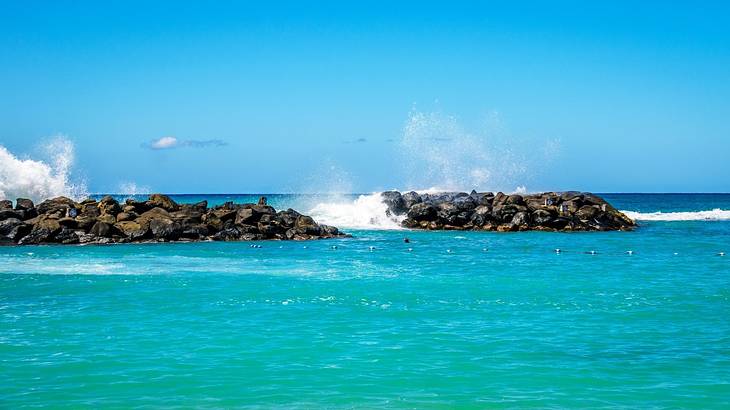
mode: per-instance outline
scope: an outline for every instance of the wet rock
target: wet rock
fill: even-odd
[[[11,210],[13,209],[13,205],[11,201],[9,200],[0,200],[0,210],[2,210],[6,209]]]
[[[65,216],[68,209],[76,207],[76,203],[72,200],[66,197],[58,197],[41,202],[36,208],[38,214],[43,214],[56,213],[61,216]]]
[[[118,202],[112,196],[106,196],[100,200],[97,206],[99,210],[102,215],[106,214],[110,215],[115,216],[122,211],[122,208]]]
[[[407,214],[408,218],[418,221],[431,221],[435,220],[438,216],[438,212],[437,208],[430,204],[421,202],[414,205],[409,209]]]

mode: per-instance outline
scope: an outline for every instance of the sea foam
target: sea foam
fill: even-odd
[[[620,211],[631,218],[640,221],[715,221],[730,220],[730,210],[724,210],[717,208],[716,209],[690,212],[656,212],[646,213],[631,211]]]

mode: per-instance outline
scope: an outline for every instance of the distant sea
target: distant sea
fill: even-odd
[[[384,216],[377,195],[326,197],[294,195],[266,195],[276,208],[293,207],[350,232],[354,238],[303,242],[262,241],[257,249],[246,243],[129,244],[105,246],[0,246],[0,408],[172,408],[730,408],[730,256],[719,256],[730,251],[730,194],[604,194],[605,198],[640,222],[635,232],[567,233],[420,232],[395,229],[398,225]],[[257,201],[259,195],[177,195],[177,202],[208,200],[210,204]]]

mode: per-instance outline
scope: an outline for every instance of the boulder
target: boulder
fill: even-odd
[[[295,229],[298,234],[318,235],[320,232],[320,228],[314,220],[309,216],[302,215],[297,218],[295,225]]]
[[[387,205],[387,213],[394,215],[401,215],[406,213],[408,209],[406,206],[406,202],[398,191],[386,191],[381,194],[383,202]]]
[[[404,204],[404,208],[409,209],[414,205],[423,201],[421,197],[418,193],[414,191],[410,191],[402,195],[402,197]]]
[[[62,216],[65,216],[68,209],[76,207],[76,203],[72,200],[66,197],[61,196],[41,202],[36,208],[39,214],[56,213]]]
[[[34,223],[30,232],[20,240],[19,244],[37,244],[49,242],[52,242],[54,235],[61,230],[61,225],[59,224],[57,219],[43,217],[39,217],[39,219]]]
[[[436,208],[432,205],[428,203],[417,203],[410,208],[407,214],[408,218],[418,221],[431,221],[435,220],[438,216],[438,212]]]
[[[18,219],[23,220],[25,215],[24,211],[20,210],[14,210],[5,208],[0,210],[0,221],[7,219]]]
[[[23,198],[17,198],[16,200],[16,204],[15,209],[18,210],[30,210],[35,208],[33,201],[29,199]]]
[[[7,209],[11,210],[13,209],[13,205],[11,201],[9,200],[0,200],[0,210]]]
[[[118,202],[111,196],[107,195],[99,201],[98,205],[97,205],[101,215],[107,214],[110,215],[115,216],[122,211],[122,208]]]
[[[117,232],[113,225],[105,222],[97,221],[92,227],[88,233],[96,237],[101,237],[110,238]]]
[[[147,234],[147,230],[143,228],[140,224],[134,221],[123,221],[115,224],[114,227],[126,237],[132,240],[136,240],[144,238]]]
[[[163,209],[169,212],[177,211],[179,209],[179,205],[168,196],[161,194],[152,194],[146,202],[147,205],[151,208],[158,207]]]

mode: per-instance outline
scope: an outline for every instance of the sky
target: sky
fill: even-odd
[[[121,2],[56,1],[3,2],[0,15],[0,145],[19,157],[35,158],[48,138],[62,134],[75,145],[74,177],[83,178],[91,192],[119,192],[130,184],[153,191],[175,193],[369,192],[378,190],[456,186],[465,189],[589,190],[599,192],[730,192],[730,5],[722,2],[397,2]]]

